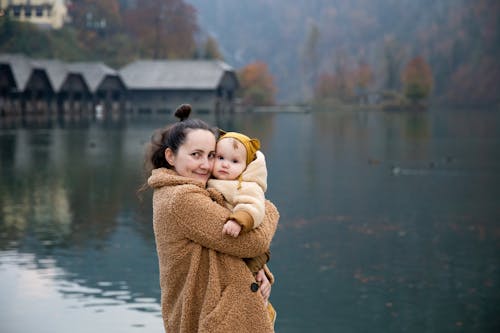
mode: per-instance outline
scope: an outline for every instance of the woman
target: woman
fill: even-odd
[[[183,105],[175,113],[182,120],[153,136],[148,160],[153,170],[147,184],[154,189],[153,200],[153,222],[160,269],[161,301],[165,329],[168,333],[187,332],[274,332],[265,304],[270,294],[272,275],[266,268],[258,273],[259,289],[254,277],[242,259],[260,255],[268,249],[276,228],[279,215],[275,207],[270,202],[266,202],[266,216],[260,227],[237,238],[223,235],[222,228],[231,213],[224,205],[224,198],[219,192],[205,189],[213,167],[216,142],[215,131],[202,121],[186,119],[192,109],[187,105]]]

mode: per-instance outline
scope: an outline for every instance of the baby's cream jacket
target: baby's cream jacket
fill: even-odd
[[[267,168],[264,154],[260,151],[256,151],[256,159],[251,162],[243,172],[241,178],[241,182],[238,180],[226,180],[210,179],[207,187],[216,189],[223,194],[226,201],[226,207],[232,210],[230,218],[239,223],[242,227],[242,231],[246,232],[257,227],[261,224],[264,217],[265,207],[265,196],[264,194],[267,189]]]

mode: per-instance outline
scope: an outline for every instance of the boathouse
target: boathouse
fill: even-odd
[[[76,63],[68,63],[68,69],[74,72],[81,73],[89,87],[92,98],[92,103],[97,109],[106,112],[110,111],[116,113],[124,110],[126,99],[126,87],[118,73],[118,72],[101,62],[80,62]]]
[[[67,114],[71,113],[78,114],[92,110],[90,90],[82,74],[82,73],[70,71],[66,63],[59,60],[37,59],[33,59],[32,64],[34,71],[45,72],[49,81],[50,87],[40,86],[39,92],[34,101],[38,104],[34,110],[35,112],[46,111],[43,113],[50,113],[52,109]],[[30,113],[31,110],[27,109],[26,112]]]
[[[32,67],[30,61],[30,59],[21,54],[2,54],[0,57],[0,115],[11,114],[21,114],[24,106],[24,92],[28,90],[27,85],[29,79],[32,74]]]
[[[0,54],[0,115],[24,115],[58,113],[63,114],[93,114],[96,107],[105,113],[110,111],[119,112],[124,111],[126,93],[124,84],[116,71],[101,63],[92,62],[68,63],[59,60],[45,59],[32,59],[21,54]]]
[[[63,61],[50,59],[33,59],[21,54],[0,54],[0,115],[65,114],[121,113],[125,112],[140,113],[170,113],[183,103],[193,104],[194,112],[219,114],[233,112],[235,95],[239,85],[235,71],[224,62],[213,60],[144,60],[134,62],[117,71],[100,62],[88,62],[68,63]]]
[[[195,112],[200,113],[208,113],[213,112],[220,113],[233,112],[235,93],[239,85],[236,74],[233,68],[224,62],[216,60],[139,60],[122,68],[119,72],[128,90],[128,98],[131,110],[135,113],[170,113],[175,110],[177,106],[183,103],[191,103]]]

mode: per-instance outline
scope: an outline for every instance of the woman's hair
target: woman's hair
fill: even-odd
[[[151,171],[154,169],[162,167],[172,169],[173,167],[167,161],[165,157],[165,149],[170,148],[175,155],[179,148],[184,142],[189,131],[196,129],[202,129],[212,132],[217,137],[218,133],[216,129],[210,126],[205,122],[199,119],[188,119],[191,112],[191,105],[187,104],[182,104],[176,110],[175,115],[180,121],[161,129],[157,129],[152,136],[146,152],[145,170],[147,175],[150,175]]]

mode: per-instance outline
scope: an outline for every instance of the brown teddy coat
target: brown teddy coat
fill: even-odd
[[[159,262],[162,311],[166,333],[219,333],[250,332],[269,333],[274,332],[261,293],[252,291],[251,285],[256,280],[241,258],[255,257],[265,252],[269,247],[277,226],[279,214],[274,205],[267,200],[265,217],[261,226],[236,238],[222,234],[222,227],[232,212],[224,207],[224,198],[217,191],[207,191],[200,181],[179,176],[174,171],[163,168],[154,169],[147,183],[154,189],[153,200],[153,224]]]

